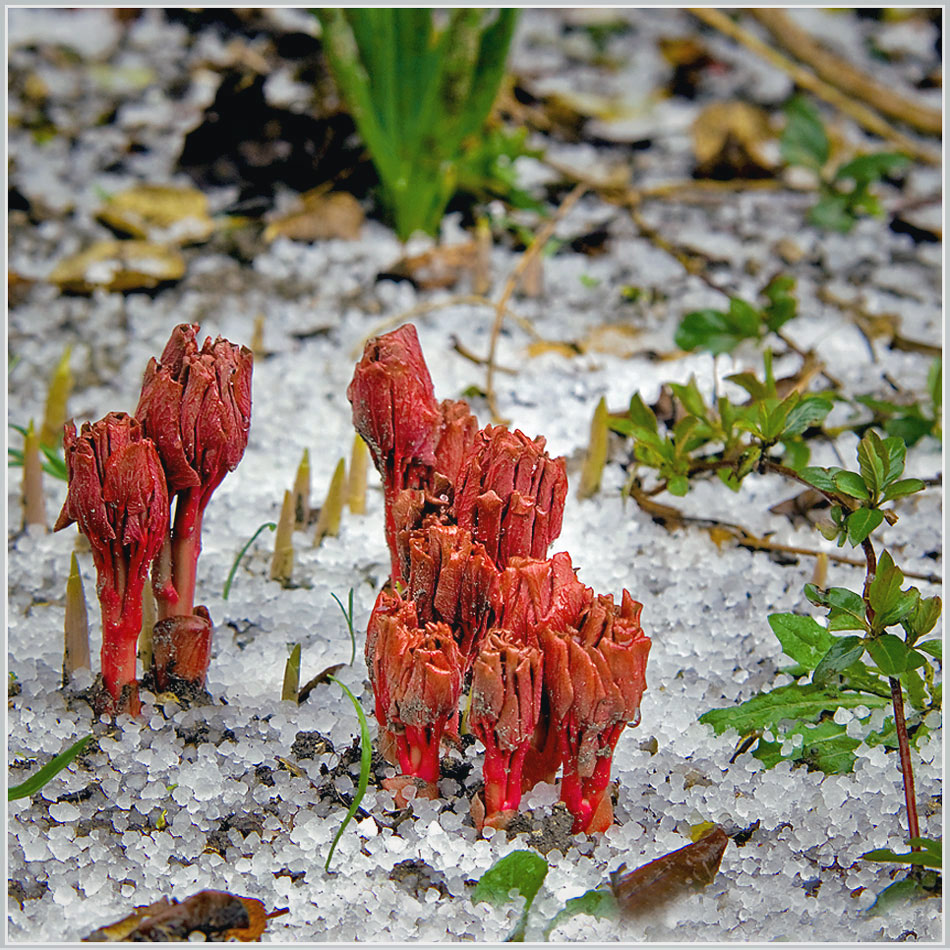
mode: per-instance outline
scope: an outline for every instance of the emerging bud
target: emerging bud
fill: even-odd
[[[408,596],[415,602],[421,622],[444,622],[452,628],[461,653],[468,665],[489,625],[500,609],[498,572],[482,545],[472,542],[470,534],[455,526],[431,526],[413,533],[409,538],[410,566],[408,578]]]
[[[449,627],[442,623],[427,623],[423,629],[413,623],[409,610],[400,607],[393,613],[374,611],[375,632],[371,665],[377,713],[380,723],[393,734],[399,766],[404,775],[416,776],[428,783],[436,783],[439,776],[439,748],[446,725],[457,717],[462,681],[462,659]]]
[[[194,605],[198,555],[201,549],[201,528],[204,511],[219,483],[239,464],[247,445],[250,422],[253,356],[250,349],[233,344],[221,337],[205,339],[200,349],[197,343],[198,325],[181,324],[174,329],[159,361],[149,360],[136,413],[147,435],[155,442],[167,476],[169,492],[177,495],[172,532],[153,571],[152,583],[160,620],[198,615]],[[179,678],[184,670],[196,670],[193,658],[209,655],[202,639],[186,649],[187,657],[172,659]],[[163,682],[171,672],[156,665],[152,672]],[[193,682],[202,686],[207,669],[198,672]],[[162,663],[162,656],[153,651],[153,664]]]
[[[124,413],[111,413],[95,424],[84,423],[78,435],[72,422],[65,427],[64,450],[69,482],[67,497],[54,529],[58,531],[75,521],[89,540],[98,574],[98,589],[103,621],[102,676],[112,700],[105,699],[106,707],[121,712],[125,704],[135,712],[139,711],[135,679],[136,641],[141,628],[142,594],[149,566],[161,548],[168,529],[169,505],[164,475],[154,444],[145,437],[140,423]]]
[[[182,324],[175,328],[159,362],[151,359],[146,370],[136,416],[156,445],[166,470],[170,493],[201,486],[205,501],[227,473],[235,468],[243,456],[247,444],[251,409],[251,380],[253,357],[249,348],[236,346],[219,336],[214,342],[207,337],[199,351],[197,343],[198,325]]]
[[[486,823],[504,822],[506,814],[518,809],[522,793],[522,766],[540,716],[542,677],[542,658],[540,650],[520,642],[507,631],[494,629],[487,636],[474,663],[468,724],[470,729],[485,744],[486,756],[483,768]]]
[[[560,631],[577,625],[593,596],[593,591],[578,580],[568,552],[559,552],[547,560],[514,558],[500,576],[500,590],[502,605],[498,624],[510,630],[524,641],[538,646],[538,630],[543,624]]]
[[[455,513],[459,526],[472,532],[473,537],[484,545],[500,569],[504,569],[513,557],[544,558],[550,545],[560,532],[567,487],[564,459],[551,459],[544,450],[545,440],[541,437],[531,441],[520,431],[511,431],[501,426],[489,426],[478,433],[460,474],[455,499]]]
[[[650,644],[639,625],[640,605],[625,590],[620,608],[609,597],[599,595],[593,599],[578,631],[543,628],[539,633],[545,660],[545,689],[549,699],[550,728],[558,730],[563,774],[560,796],[575,817],[574,831],[601,831],[610,825],[609,801],[604,805],[614,747],[627,722],[639,723],[639,703],[645,686],[645,667]]]
[[[415,328],[409,324],[367,343],[347,390],[347,396],[352,405],[354,426],[367,445],[384,482],[386,529],[386,539],[391,552],[393,580],[401,580],[400,567],[396,552],[395,527],[392,514],[392,504],[398,493],[409,486],[408,473],[415,464],[432,465],[438,435],[439,413],[430,376],[420,348]]]

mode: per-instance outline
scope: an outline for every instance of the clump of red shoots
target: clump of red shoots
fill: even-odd
[[[613,820],[608,790],[612,752],[626,723],[638,721],[649,643],[639,624],[640,605],[624,590],[620,607],[579,582],[566,551],[547,558],[548,549],[560,532],[567,489],[565,461],[548,457],[543,442],[495,425],[479,429],[467,405],[462,401],[437,403],[414,328],[410,324],[368,343],[348,390],[356,429],[369,446],[384,487],[386,538],[392,560],[391,589],[381,591],[369,623],[366,654],[376,701],[381,750],[404,774],[388,783],[403,805],[405,786],[415,785],[419,794],[436,795],[441,737],[457,731],[457,705],[465,677],[470,677],[471,695],[467,727],[485,744],[483,799],[472,804],[477,823],[503,827],[518,808],[523,792],[540,781],[552,781],[562,768],[561,797],[575,817],[574,831],[604,831]]]
[[[247,444],[251,405],[252,352],[220,338],[197,347],[197,326],[184,324],[174,329],[160,361],[149,361],[135,418],[115,411],[93,425],[85,423],[77,436],[73,422],[66,424],[64,442],[69,485],[66,502],[56,524],[57,530],[75,521],[90,542],[97,571],[103,626],[101,711],[137,713],[136,646],[142,623],[142,597],[150,566],[159,619],[152,632],[152,671],[157,687],[167,689],[175,679],[203,687],[210,657],[212,623],[206,607],[194,605],[197,558],[200,552],[202,518],[212,493],[243,456]],[[170,512],[172,498],[175,502],[174,520]]]
[[[53,530],[60,530],[75,521],[89,540],[98,577],[97,591],[101,607],[102,622],[101,675],[104,688],[96,692],[95,704],[98,712],[138,714],[140,707],[136,676],[136,645],[142,622],[142,597],[149,567],[160,550],[168,531],[169,511],[166,481],[155,446],[144,434],[140,423],[125,413],[112,412],[94,424],[84,423],[78,434],[72,421],[65,425],[64,452],[69,484],[66,500]]]

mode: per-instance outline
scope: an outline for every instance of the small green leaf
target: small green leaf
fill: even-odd
[[[728,317],[731,325],[739,335],[752,339],[758,338],[762,321],[762,316],[758,309],[740,298],[731,296]]]
[[[687,313],[683,318],[674,336],[674,341],[679,348],[688,351],[703,349],[715,355],[730,352],[747,336],[733,321],[731,314],[711,309],[704,309]]]
[[[543,934],[545,940],[549,939],[552,932],[562,923],[566,920],[581,914],[600,919],[615,919],[619,914],[619,908],[615,897],[609,890],[597,889],[592,889],[577,897],[568,900],[565,905],[551,920],[545,928]]]
[[[879,152],[860,156],[839,167],[834,176],[836,181],[851,180],[859,187],[865,187],[908,165],[910,160],[905,155],[898,153]]]
[[[883,512],[878,509],[859,508],[850,514],[847,519],[848,538],[853,547],[859,545],[884,521]]]
[[[848,471],[840,471],[833,478],[833,482],[835,489],[849,496],[863,500],[867,500],[869,497],[868,487],[862,477],[856,473]]]
[[[837,490],[834,479],[836,475],[845,470],[836,467],[826,468],[814,466],[810,466],[801,470],[800,475],[807,482],[815,487],[828,492],[836,492]]]
[[[938,414],[942,406],[942,360],[938,358],[934,360],[928,372],[927,384],[927,388],[934,410],[935,417]]]
[[[929,883],[916,877],[922,872],[914,872],[890,885],[878,894],[874,904],[864,912],[869,917],[886,915],[896,907],[909,901],[933,897],[937,891],[937,882],[941,879],[933,871],[923,872],[933,877]]]
[[[806,429],[823,421],[833,407],[831,402],[816,396],[804,398],[790,410],[786,418],[783,435],[793,436],[802,434]]]
[[[836,677],[861,658],[865,648],[863,639],[856,636],[846,636],[836,640],[821,659],[814,671],[812,678],[813,685],[820,688],[829,685]]]
[[[749,393],[753,400],[759,400],[768,396],[768,388],[751,372],[742,372],[726,376],[727,380],[736,384]]]
[[[518,850],[504,856],[485,872],[478,882],[472,897],[474,905],[483,900],[498,907],[511,899],[510,892],[515,889],[526,899],[520,921],[507,940],[511,942],[523,942],[528,913],[548,871],[548,862],[534,851]]]
[[[653,410],[646,405],[639,393],[635,393],[631,398],[628,415],[632,423],[636,426],[650,430],[655,433],[658,431],[658,422]]]
[[[683,475],[675,475],[670,478],[667,485],[667,490],[675,496],[681,497],[686,495],[689,490],[689,481],[687,477]]]
[[[875,614],[880,615],[887,614],[896,607],[901,596],[901,586],[904,579],[903,574],[895,564],[889,552],[883,551],[878,560],[874,576],[868,588],[868,602]]]
[[[903,640],[894,635],[885,633],[867,642],[867,650],[875,664],[882,674],[891,677],[898,677],[908,666],[908,649]]]
[[[855,224],[856,219],[850,207],[848,196],[833,192],[826,191],[816,204],[808,211],[807,220],[814,226],[843,233],[849,233]]]
[[[896,481],[887,486],[883,493],[882,500],[886,501],[911,494],[923,490],[926,486],[922,480],[915,478],[909,478]]]
[[[942,662],[942,641],[937,639],[933,639],[916,644],[916,649],[924,652],[934,657]]]
[[[805,596],[813,604],[830,608],[828,630],[860,629],[867,630],[864,602],[860,595],[846,589],[835,587],[823,590],[812,584],[805,584],[804,589]]]
[[[783,463],[794,471],[799,472],[806,466],[810,455],[810,449],[806,442],[800,439],[792,438],[781,440],[785,451],[783,459]]]
[[[884,486],[889,464],[889,457],[881,439],[871,428],[860,441],[857,450],[857,456],[862,480],[871,498],[877,498]]]
[[[909,635],[909,641],[912,643],[932,630],[936,624],[942,611],[942,600],[938,595],[930,598],[921,598],[916,604],[912,612],[902,620],[902,624]]]
[[[792,165],[802,165],[819,172],[828,160],[830,149],[829,141],[817,109],[808,100],[801,96],[795,96],[785,107],[786,125],[781,137],[781,155],[785,162]]]
[[[830,648],[834,641],[833,636],[810,616],[789,613],[769,615],[768,622],[782,646],[783,652],[807,670],[813,670]]]
[[[691,377],[688,384],[684,385],[670,382],[670,387],[685,409],[690,413],[701,418],[705,417],[707,408],[695,380],[695,377]]]
[[[887,475],[885,481],[886,485],[899,479],[904,470],[906,455],[906,445],[901,438],[893,436],[882,440],[882,446],[887,458]]]
[[[90,734],[79,740],[54,758],[25,781],[15,786],[8,787],[8,801],[29,797],[38,791],[82,753],[87,745],[94,737]]]

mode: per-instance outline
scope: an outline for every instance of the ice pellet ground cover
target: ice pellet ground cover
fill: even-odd
[[[69,343],[78,384],[69,406],[77,421],[136,406],[143,368],[181,321],[246,344],[261,313],[267,354],[254,365],[252,430],[245,458],[217,491],[206,515],[197,588],[216,625],[206,704],[186,708],[172,698],[144,693],[142,716],[97,721],[77,693],[92,680],[81,675],[61,690],[64,593],[76,532],[20,531],[20,483],[14,469],[8,482],[8,661],[19,691],[8,700],[9,782],[92,731],[99,746],[34,796],[8,805],[9,938],[16,942],[72,941],[165,895],[184,898],[204,887],[227,890],[290,912],[270,923],[264,941],[504,941],[521,908],[473,905],[471,884],[503,855],[532,845],[529,834],[476,833],[467,814],[481,759],[476,746],[453,751],[439,801],[412,801],[411,816],[400,821],[391,795],[373,782],[325,874],[323,864],[358,779],[357,718],[339,686],[321,684],[301,706],[278,700],[289,646],[302,644],[302,682],[332,664],[367,712],[373,707],[360,636],[388,569],[378,477],[371,471],[367,515],[344,516],[340,534],[313,550],[308,532],[296,532],[293,589],[267,580],[272,536],[264,532],[241,564],[227,602],[221,592],[237,551],[263,521],[275,521],[303,449],[310,449],[316,503],[353,439],[346,389],[362,339],[387,320],[451,295],[375,278],[404,253],[390,229],[368,221],[359,242],[273,243],[246,265],[217,250],[195,250],[184,281],[155,295],[67,297],[42,281],[56,261],[104,231],[93,221],[97,193],[140,180],[171,182],[183,135],[210,99],[199,72],[174,108],[161,88],[181,70],[223,55],[223,41],[211,29],[193,36],[150,9],[122,34],[102,11],[84,11],[64,33],[59,12],[11,11],[12,66],[40,71],[65,122],[82,129],[73,150],[39,148],[27,132],[11,130],[12,182],[33,200],[75,211],[14,232],[9,266],[37,282],[9,315],[10,347],[19,360],[8,378],[10,421],[39,416],[49,372]],[[714,884],[624,925],[580,915],[560,926],[554,939],[600,941],[766,942],[939,941],[944,925],[936,899],[903,905],[881,917],[866,912],[893,872],[858,858],[870,848],[906,849],[903,791],[895,754],[859,744],[853,773],[828,775],[782,764],[768,771],[748,752],[733,757],[739,737],[698,723],[698,715],[788,681],[767,614],[810,609],[802,594],[814,562],[783,564],[687,528],[670,533],[622,496],[625,454],[616,443],[598,496],[578,502],[576,489],[592,411],[601,395],[619,410],[636,390],[651,404],[665,382],[695,379],[705,393],[732,371],[761,368],[761,352],[750,344],[716,360],[700,354],[660,363],[649,354],[670,352],[677,319],[691,309],[722,304],[722,297],[640,234],[621,210],[588,195],[558,225],[564,237],[606,227],[610,252],[594,258],[564,250],[545,264],[545,296],[512,304],[547,340],[577,339],[599,324],[625,322],[639,330],[637,353],[525,356],[529,336],[507,322],[498,350],[497,398],[510,423],[567,458],[570,488],[558,550],[568,550],[584,584],[618,595],[625,586],[643,604],[642,625],[653,641],[639,727],[625,729],[614,756],[615,824],[603,836],[561,836],[546,856],[551,868],[535,904],[531,940],[568,899],[598,885],[623,862],[630,869],[686,844],[690,827],[706,820],[748,834],[729,844]],[[877,390],[884,369],[911,391],[922,390],[929,361],[915,353],[870,349],[855,326],[818,297],[821,286],[864,301],[875,312],[899,311],[905,336],[940,344],[942,252],[866,219],[846,238],[802,228],[809,196],[781,191],[735,195],[719,203],[653,205],[643,213],[667,238],[728,256],[715,275],[731,292],[752,299],[776,264],[778,242],[792,235],[803,255],[793,266],[801,315],[787,329],[801,348],[816,347],[850,393]],[[487,353],[492,312],[454,303],[413,318],[440,400],[484,384],[484,372],[452,350],[453,336],[475,353]],[[735,495],[708,481],[677,502],[685,512],[737,523],[788,545],[823,546],[817,534],[767,512],[796,492],[776,478],[752,478]],[[929,491],[903,503],[889,540],[906,570],[942,571],[940,492]],[[35,45],[53,23],[81,55],[124,68],[147,66],[157,78],[150,89],[76,91],[69,62],[38,58]],[[922,833],[938,838],[942,822],[942,729],[935,713],[914,757]],[[556,11],[524,15],[512,62],[525,70],[563,62]],[[674,123],[634,168],[641,187],[689,173],[688,122]],[[118,104],[123,123],[149,145],[119,172],[108,171],[121,144],[94,132],[99,108]],[[681,12],[630,11],[633,44],[688,28]],[[941,448],[927,439],[908,452],[907,473],[927,478],[943,472]],[[813,465],[853,464],[856,438],[814,448]],[[554,813],[556,788],[539,784],[521,806],[539,820]],[[80,552],[96,657],[99,620],[91,555]],[[356,662],[336,603],[352,587],[358,637]],[[492,260],[496,295],[518,256],[496,247]],[[754,82],[760,66],[737,62],[728,95]],[[832,564],[830,582],[855,587],[864,572]],[[63,503],[64,484],[45,479],[50,521]],[[560,145],[563,161],[591,162],[590,145]],[[646,302],[622,303],[619,286],[644,287]],[[777,376],[796,370],[796,356],[777,360]],[[845,711],[840,719],[859,740],[862,726]],[[217,208],[234,198],[223,188],[209,197]],[[775,101],[788,92],[769,72]],[[373,762],[376,777],[395,774],[385,763]],[[483,401],[474,401],[481,424],[490,421]],[[525,180],[545,171],[525,161]],[[916,582],[927,597],[941,586]]]

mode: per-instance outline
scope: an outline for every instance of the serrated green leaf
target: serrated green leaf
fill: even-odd
[[[831,402],[820,397],[812,396],[803,399],[789,411],[784,426],[783,435],[800,435],[808,428],[822,422],[833,407]]]
[[[565,905],[551,920],[545,928],[543,933],[544,939],[548,940],[552,932],[562,923],[568,919],[581,914],[600,919],[613,919],[619,916],[619,909],[616,899],[611,891],[602,889],[592,889],[577,897],[568,900]]]
[[[854,751],[860,744],[861,740],[848,736],[846,725],[836,723],[830,719],[814,725],[803,725],[801,732],[803,736],[803,744],[796,756],[807,765],[810,770],[818,770],[830,774],[850,772],[853,768],[855,757]]]
[[[869,500],[869,492],[863,478],[859,474],[848,471],[839,471],[833,478],[833,483],[835,490],[852,497],[862,500]]]
[[[843,629],[866,629],[864,601],[861,596],[850,590],[843,588],[834,587],[823,590],[812,584],[806,584],[804,588],[805,596],[814,604],[833,608],[829,619],[843,620],[848,617],[852,618],[857,625],[852,627],[834,626],[829,622],[828,630]]]
[[[889,552],[885,550],[881,554],[878,560],[874,575],[868,588],[868,602],[876,614],[888,612],[896,606],[901,593],[901,586],[904,579],[903,574],[895,564]]]
[[[835,640],[815,668],[812,678],[813,685],[818,688],[824,688],[838,676],[846,671],[848,667],[860,660],[865,648],[863,639],[856,636],[846,636]]]
[[[890,702],[889,698],[863,693],[840,693],[811,684],[789,684],[757,695],[736,706],[711,710],[699,717],[699,721],[710,725],[718,735],[732,727],[741,735],[748,735],[758,730],[777,728],[783,720],[817,721],[824,712],[840,708],[852,708],[863,705],[872,708],[887,707]]]
[[[813,670],[830,648],[834,641],[830,633],[810,616],[787,613],[769,615],[768,620],[771,628],[782,646],[783,652],[807,670]]]
[[[881,673],[890,677],[898,677],[908,666],[908,648],[902,639],[894,635],[886,633],[868,641],[866,645],[868,653]]]

